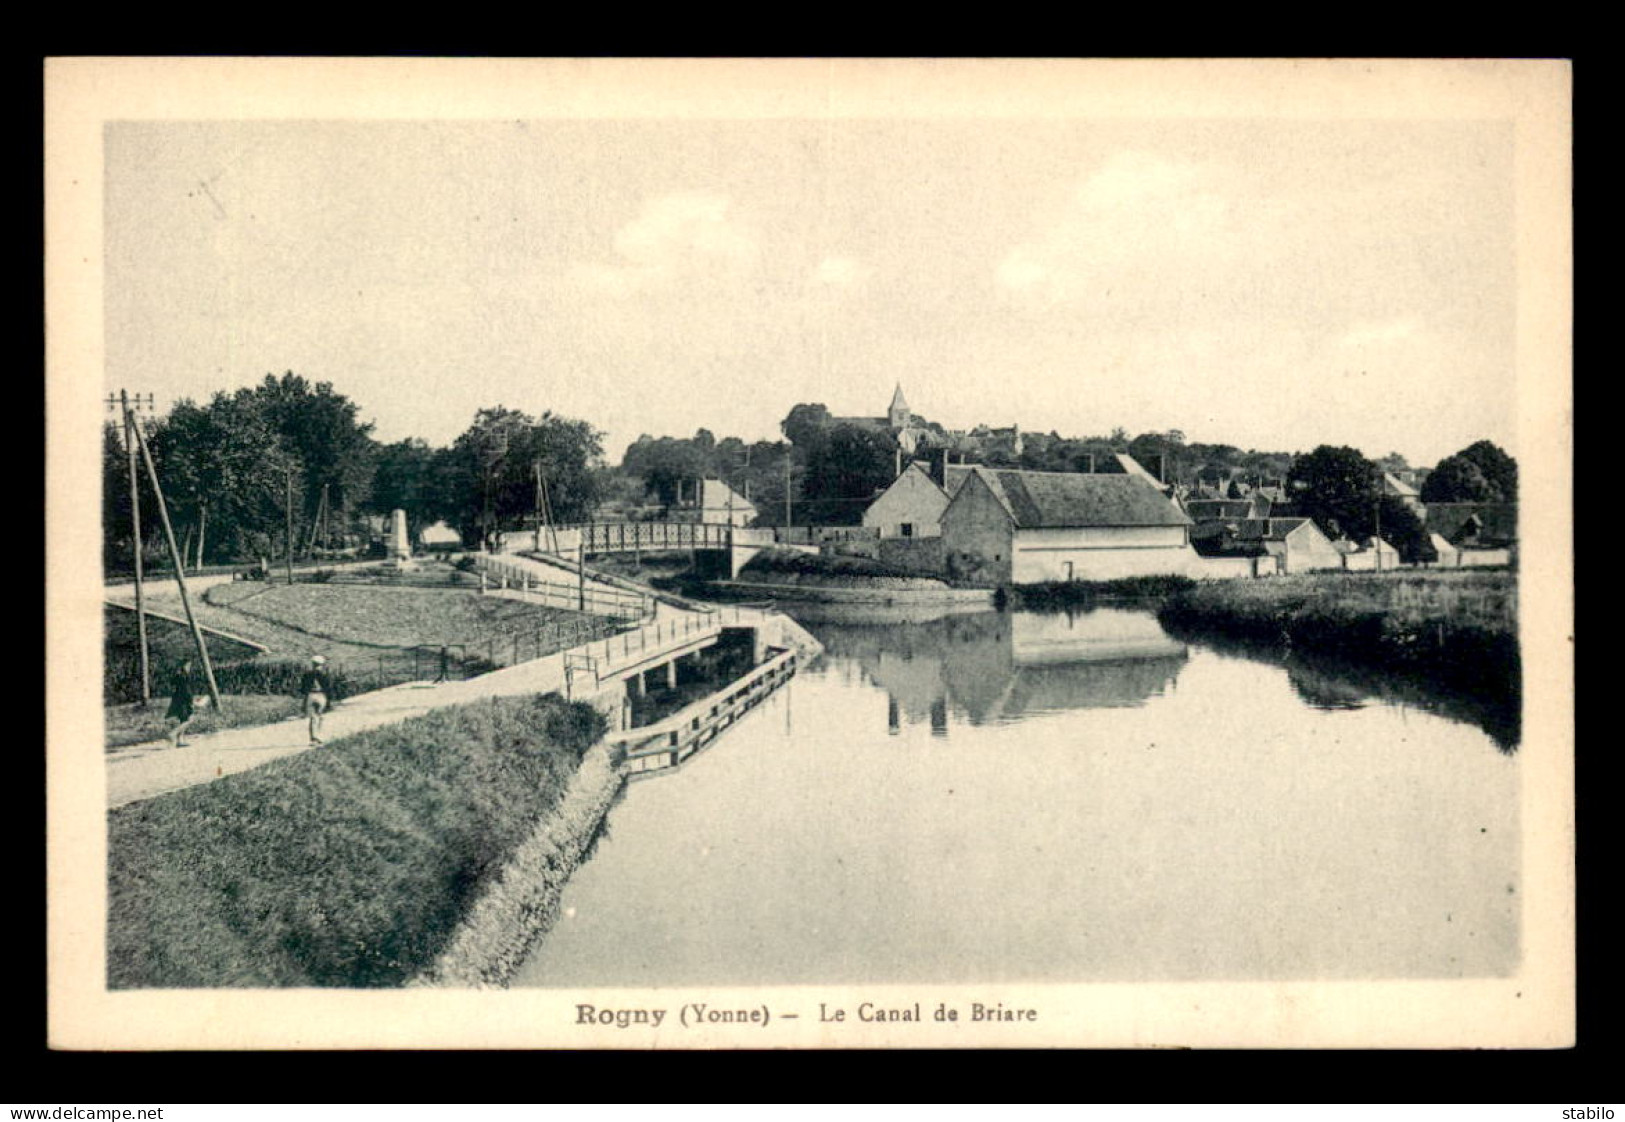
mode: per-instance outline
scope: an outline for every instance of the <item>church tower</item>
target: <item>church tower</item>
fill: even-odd
[[[894,429],[901,429],[909,427],[911,420],[911,412],[901,389],[900,383],[898,383],[887,412],[887,418],[889,426]]]

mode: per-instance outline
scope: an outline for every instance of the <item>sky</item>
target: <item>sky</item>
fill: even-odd
[[[1180,429],[1188,439],[1282,452],[1340,443],[1425,466],[1482,438],[1515,449],[1513,129],[1505,121],[988,118],[892,119],[110,122],[104,129],[106,387],[196,401],[289,370],[349,395],[381,438],[450,443],[486,405],[584,418],[603,431],[610,463],[640,434],[779,439],[778,424],[797,402],[824,402],[835,415],[881,415],[898,383],[916,413],[955,429],[983,423],[1074,436]]]

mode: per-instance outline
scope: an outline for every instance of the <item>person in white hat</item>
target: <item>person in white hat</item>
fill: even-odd
[[[300,691],[304,698],[304,711],[308,720],[310,744],[315,746],[323,744],[320,734],[323,716],[329,707],[333,691],[331,679],[326,667],[326,658],[319,654],[312,657],[310,667],[301,678]]]

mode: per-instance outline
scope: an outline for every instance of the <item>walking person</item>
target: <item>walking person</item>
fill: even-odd
[[[312,747],[323,744],[320,734],[323,716],[330,706],[333,693],[331,677],[326,668],[326,658],[321,655],[314,655],[310,667],[302,676],[299,689],[304,698],[304,712],[308,719],[310,740]]]
[[[171,676],[169,690],[171,698],[166,714],[166,720],[176,721],[168,734],[171,747],[187,746],[179,740],[183,732],[195,716],[195,694],[197,685],[193,672],[193,664],[190,658],[184,660]]]

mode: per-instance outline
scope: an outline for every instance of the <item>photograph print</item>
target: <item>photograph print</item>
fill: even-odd
[[[1560,1046],[1573,1041],[1569,452],[1568,68],[1560,62],[258,60],[54,59],[47,67],[48,470],[52,1043],[65,1048],[375,1047]],[[259,1010],[222,1031],[219,1010]]]

